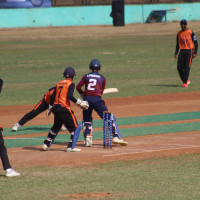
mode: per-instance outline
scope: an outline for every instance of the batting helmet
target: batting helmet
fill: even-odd
[[[94,69],[99,70],[100,70],[101,66],[100,61],[97,59],[93,59],[90,63],[89,68],[92,70],[96,70]]]
[[[74,68],[71,67],[67,67],[64,71],[63,73],[63,77],[70,78],[74,78],[72,77],[76,76],[76,74]]]
[[[183,19],[180,21],[181,26],[182,25],[187,25],[187,20]]]

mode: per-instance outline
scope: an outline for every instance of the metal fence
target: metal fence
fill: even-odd
[[[112,0],[52,0],[52,5],[55,6],[83,6],[88,5],[110,5],[112,4]],[[169,3],[191,3],[200,2],[200,0],[124,0],[124,2],[126,5],[143,4],[152,4]]]

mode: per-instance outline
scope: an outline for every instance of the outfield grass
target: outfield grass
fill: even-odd
[[[101,73],[107,78],[107,87],[117,87],[120,92],[115,94],[104,95],[104,98],[113,97],[121,97],[174,92],[195,91],[199,90],[200,84],[198,64],[200,59],[198,55],[193,62],[190,79],[191,79],[191,86],[187,89],[181,87],[181,82],[176,69],[176,61],[173,57],[175,46],[175,42],[176,34],[179,29],[179,23],[165,23],[161,24],[131,25],[117,28],[108,26],[94,27],[39,28],[29,29],[2,29],[1,34],[0,43],[1,77],[4,81],[4,87],[1,96],[1,106],[12,105],[34,104],[40,100],[44,93],[62,79],[62,74],[66,66],[71,65],[76,69],[77,75],[74,81],[76,85],[83,75],[89,71],[88,65],[91,59],[97,58],[101,61],[102,67]],[[200,22],[192,22],[190,27],[194,29],[198,39],[200,35],[198,28]]]
[[[88,167],[41,167],[43,166],[24,168],[20,170],[22,174],[20,177],[10,178],[0,177],[1,200],[16,199],[26,199],[36,200],[41,199],[45,200],[72,199],[79,199],[81,198],[70,198],[70,194],[75,194],[84,193],[81,199],[100,199],[86,196],[87,193],[93,194],[95,193],[102,194],[102,199],[129,200],[137,199],[138,200],[168,200],[175,199],[177,200],[200,199],[200,193],[199,189],[200,185],[200,179],[198,174],[200,163],[200,155],[184,155],[177,157],[169,157],[140,160],[117,162],[99,165],[95,165]]]

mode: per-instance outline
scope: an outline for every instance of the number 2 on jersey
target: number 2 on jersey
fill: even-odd
[[[90,90],[95,90],[95,87],[97,83],[97,80],[95,79],[89,79],[89,83],[87,89]]]

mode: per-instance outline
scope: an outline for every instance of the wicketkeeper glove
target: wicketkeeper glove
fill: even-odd
[[[82,101],[79,99],[78,98],[76,103],[81,109],[86,110],[89,108],[89,105],[87,101]]]
[[[49,107],[47,111],[46,116],[49,117],[51,113],[51,110],[53,106],[49,105]]]

